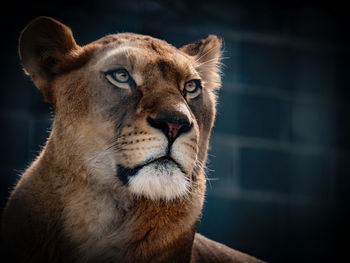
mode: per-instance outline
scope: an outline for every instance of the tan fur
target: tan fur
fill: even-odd
[[[161,40],[146,36],[128,33],[107,36],[84,47],[77,46],[69,28],[54,19],[41,16],[30,23],[22,32],[19,44],[20,57],[25,70],[43,94],[45,99],[54,106],[55,116],[50,136],[41,154],[22,176],[12,193],[5,210],[2,225],[2,237],[14,262],[204,262],[258,262],[258,260],[194,234],[201,215],[205,190],[205,177],[203,169],[207,158],[208,143],[215,116],[216,95],[214,91],[220,87],[219,67],[221,52],[221,42],[215,35],[178,49]],[[167,175],[159,174],[166,182],[174,171],[189,184],[177,185],[177,181],[169,182],[186,191],[171,195],[160,187],[158,195],[152,196],[152,183],[142,191],[142,179],[132,192],[130,177],[124,182],[121,167],[131,169],[144,169],[143,165],[168,154],[176,163],[176,169]],[[164,116],[183,117],[191,122],[191,128],[175,140],[167,152],[168,139],[159,128],[154,127],[146,120]],[[115,88],[106,78],[105,73],[118,68],[126,68],[136,82],[136,88],[131,88],[125,83]],[[202,90],[196,98],[189,98],[183,91],[184,84],[191,79],[202,79]],[[155,169],[173,168],[166,163],[156,163]]]

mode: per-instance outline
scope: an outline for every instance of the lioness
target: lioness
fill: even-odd
[[[77,45],[69,28],[56,20],[46,17],[39,17],[31,22],[22,32],[19,41],[19,55],[25,71],[43,94],[45,100],[53,105],[55,114],[51,133],[40,155],[24,173],[10,196],[3,216],[2,237],[12,262],[261,262],[255,258],[231,249],[195,233],[201,215],[206,183],[203,169],[207,159],[208,143],[215,116],[216,91],[221,86],[219,71],[221,51],[221,40],[212,35],[205,39],[177,49],[164,41],[147,36],[129,33],[110,35],[83,47]]]

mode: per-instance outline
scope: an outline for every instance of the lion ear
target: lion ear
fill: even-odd
[[[42,92],[46,100],[49,100],[49,83],[58,72],[59,65],[69,57],[79,52],[76,52],[80,48],[76,43],[69,27],[52,18],[46,17],[38,17],[29,23],[22,32],[19,39],[19,57],[26,73],[31,76],[34,83]]]
[[[184,52],[192,57],[195,61],[194,66],[199,73],[206,84],[214,88],[219,88],[221,84],[221,80],[220,73],[221,67],[222,45],[222,40],[214,35],[209,35],[207,38],[184,46],[180,49]]]

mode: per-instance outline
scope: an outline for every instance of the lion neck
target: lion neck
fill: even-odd
[[[56,167],[52,172],[55,178],[57,185],[65,182],[64,192],[65,206],[64,210],[65,230],[76,245],[80,247],[82,255],[91,254],[91,259],[104,257],[109,258],[116,258],[125,262],[149,262],[150,258],[154,262],[189,262],[196,227],[200,219],[203,202],[205,187],[204,175],[199,171],[193,184],[192,192],[186,199],[169,202],[155,202],[130,196],[126,190],[110,189],[100,189],[87,180],[81,180],[88,177],[88,170],[82,163],[76,151],[65,151],[62,158],[60,146],[67,149],[66,145],[72,145],[73,141],[69,141],[70,136],[60,136],[59,140],[52,134],[45,148],[42,161],[50,164],[42,167]],[[74,177],[79,173],[78,180]],[[77,200],[82,200],[81,205]],[[67,175],[61,176],[62,172]]]
[[[170,203],[156,203],[146,200],[137,200],[125,215],[125,219],[120,226],[120,230],[133,229],[129,233],[127,240],[122,240],[120,245],[125,249],[123,253],[131,262],[150,262],[150,258],[154,262],[189,262],[190,260],[192,246],[196,227],[199,220],[199,216],[189,212],[190,206],[187,202],[181,201]]]

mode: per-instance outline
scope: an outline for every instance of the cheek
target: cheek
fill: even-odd
[[[214,97],[210,97],[210,94],[203,93],[203,96],[197,101],[195,105],[193,105],[192,110],[196,117],[198,124],[200,133],[199,142],[199,146],[198,159],[203,163],[205,163],[207,158],[207,151],[208,147],[209,139],[214,122],[215,118],[215,104]]]
[[[135,93],[131,93],[127,90],[114,90],[111,92],[106,92],[103,97],[103,98],[96,102],[98,108],[102,108],[104,113],[107,117],[107,118],[115,123],[116,130],[123,126],[125,120],[129,120],[131,122],[136,119],[135,115],[137,104],[140,98],[139,94]]]
[[[215,106],[214,108],[215,103],[212,97],[204,91],[202,95],[197,101],[193,101],[191,108],[195,116],[198,123],[199,128],[201,136],[210,132],[212,127],[214,123],[215,115]]]
[[[93,104],[93,100],[88,87],[86,81],[76,81],[74,78],[70,79],[68,74],[67,79],[64,79],[65,74],[60,78],[56,79],[52,85],[55,92],[54,94],[55,100],[54,106],[56,115],[59,114],[65,118],[75,120],[78,118],[82,118],[87,116]]]

